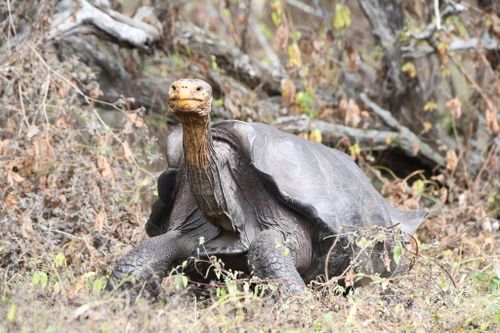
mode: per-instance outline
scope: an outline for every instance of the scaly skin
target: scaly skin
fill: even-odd
[[[173,231],[146,240],[133,250],[120,259],[113,270],[106,286],[106,290],[121,289],[131,289],[132,286],[137,285],[143,286],[148,293],[153,296],[157,296],[162,280],[176,261],[187,259],[193,251],[193,240],[187,239],[177,232]]]
[[[284,241],[280,232],[268,229],[261,232],[259,234],[253,242],[250,247],[248,255],[248,263],[250,268],[257,277],[264,279],[275,279],[283,292],[302,292],[306,290],[305,284],[302,278],[298,272],[293,257],[284,245]]]

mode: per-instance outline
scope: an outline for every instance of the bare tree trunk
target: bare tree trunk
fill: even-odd
[[[378,94],[381,103],[384,108],[390,110],[396,118],[408,125],[413,132],[417,133],[421,132],[422,128],[423,119],[421,115],[423,111],[425,102],[423,98],[424,94],[418,75],[409,75],[401,70],[405,62],[402,50],[402,46],[398,39],[399,34],[403,28],[405,21],[403,4],[403,0],[358,0],[361,7],[372,28],[373,34],[379,45],[384,49],[383,66],[378,78],[379,82],[378,86],[379,88]]]

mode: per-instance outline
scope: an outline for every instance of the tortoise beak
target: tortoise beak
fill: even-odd
[[[194,111],[204,102],[203,100],[193,99],[174,99],[170,98],[169,101],[169,105],[171,110],[175,112],[178,111],[185,112],[189,112]]]

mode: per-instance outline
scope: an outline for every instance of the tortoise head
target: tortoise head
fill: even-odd
[[[169,89],[168,98],[169,111],[173,112],[178,115],[185,114],[189,114],[207,117],[210,113],[212,100],[212,88],[207,82],[197,79],[181,79],[172,83]]]

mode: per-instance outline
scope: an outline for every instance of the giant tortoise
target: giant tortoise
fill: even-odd
[[[424,219],[421,211],[402,211],[389,204],[374,188],[368,179],[350,157],[344,153],[281,131],[265,124],[236,121],[211,122],[212,88],[205,81],[194,79],[183,79],[174,82],[169,89],[168,109],[178,118],[182,126],[169,135],[166,148],[168,168],[158,179],[159,198],[154,204],[146,229],[150,238],[119,260],[111,275],[109,286],[113,286],[129,276],[155,290],[163,277],[176,265],[198,254],[217,255],[225,260],[228,268],[240,269],[263,279],[277,279],[288,292],[304,290],[305,284],[323,274],[325,257],[334,239],[348,229],[375,226],[386,228],[398,225],[403,232],[412,235]],[[343,246],[328,263],[330,272],[339,273],[349,264],[349,256],[342,253]]]

